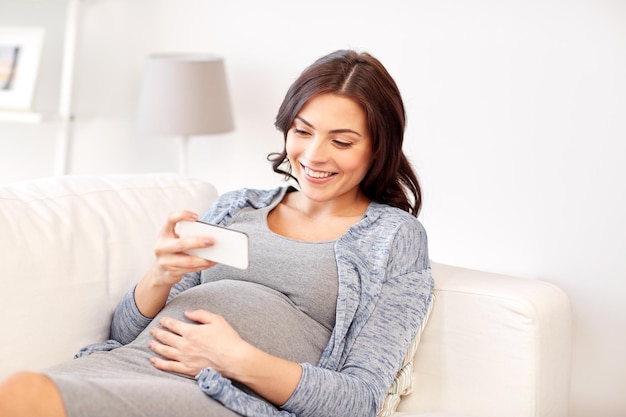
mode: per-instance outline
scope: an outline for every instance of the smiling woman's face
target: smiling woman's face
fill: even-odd
[[[292,169],[292,173],[298,180],[302,192],[310,199],[317,202],[323,202],[340,199],[349,202],[362,197],[359,186],[369,169],[372,161],[372,141],[368,132],[365,112],[355,101],[342,96],[331,94],[322,94],[313,98],[305,104],[296,117],[287,135],[286,150]]]

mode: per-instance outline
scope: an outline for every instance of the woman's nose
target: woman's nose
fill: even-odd
[[[325,161],[328,157],[328,151],[327,144],[320,138],[316,136],[312,140],[308,142],[305,152],[304,152],[306,157],[309,161],[316,162]]]

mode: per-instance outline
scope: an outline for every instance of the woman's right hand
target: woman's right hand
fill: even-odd
[[[216,263],[198,257],[186,254],[187,250],[212,246],[215,241],[209,236],[204,236],[180,238],[175,231],[176,224],[180,221],[197,221],[198,215],[189,211],[179,211],[169,215],[165,224],[159,233],[154,249],[156,259],[152,266],[140,281],[135,288],[134,296],[137,307],[144,316],[152,318],[165,306],[172,286],[181,280],[184,274],[203,270],[212,267]]]
[[[152,269],[154,285],[165,285],[170,287],[182,279],[183,275],[187,273],[200,271],[212,267],[215,263],[202,258],[186,254],[185,252],[191,249],[211,247],[214,243],[214,239],[209,236],[200,236],[181,238],[175,231],[176,224],[180,221],[194,221],[198,220],[198,215],[189,211],[179,211],[169,215],[165,225],[161,230],[154,248],[156,259]]]

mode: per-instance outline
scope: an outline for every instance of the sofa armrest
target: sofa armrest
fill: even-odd
[[[569,391],[570,346],[570,309],[568,297],[561,289],[545,281],[513,277],[433,263],[436,299],[430,319],[425,329],[415,358],[413,392],[402,400],[398,411],[415,413],[441,411],[485,417],[566,417]]]

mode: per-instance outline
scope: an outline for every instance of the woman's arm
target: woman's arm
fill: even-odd
[[[215,263],[201,258],[184,254],[186,250],[211,246],[215,243],[212,237],[197,237],[179,238],[175,231],[175,227],[178,222],[183,220],[192,221],[198,220],[198,216],[194,213],[187,211],[181,211],[170,215],[160,233],[154,250],[156,258],[154,263],[135,288],[134,296],[137,307],[143,315],[150,318],[156,316],[165,305],[171,290],[174,285],[182,279],[185,274],[200,271],[215,265]]]
[[[155,339],[150,346],[153,351],[164,358],[153,358],[152,364],[161,370],[193,376],[198,375],[204,368],[212,368],[225,377],[242,383],[273,404],[280,405],[287,401],[296,388],[300,380],[302,371],[300,364],[271,355],[243,340],[222,316],[203,310],[185,312],[186,317],[195,323],[191,324],[171,318],[162,318],[159,322],[161,328],[154,327],[151,331]]]
[[[187,255],[184,251],[195,248],[207,247],[213,244],[213,239],[209,237],[192,237],[181,239],[175,232],[176,223],[182,220],[196,221],[198,217],[195,213],[187,211],[180,211],[169,216],[159,235],[155,248],[155,262],[131,292],[126,294],[116,308],[111,325],[111,338],[123,344],[130,343],[149,324],[151,320],[165,305],[172,293],[178,293],[199,283],[199,271],[212,267],[214,263],[201,258]]]
[[[110,338],[124,345],[134,340],[151,322],[153,318],[144,316],[139,309],[135,301],[135,287],[125,294],[115,309],[111,323]],[[173,286],[169,296],[171,298],[177,294],[185,290],[200,284],[200,272],[184,275],[183,279]]]

